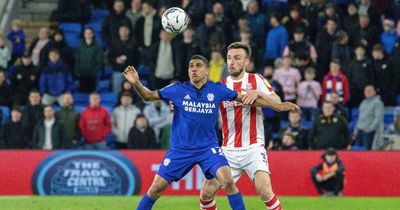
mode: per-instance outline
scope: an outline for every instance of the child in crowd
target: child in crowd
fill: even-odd
[[[23,55],[25,51],[25,42],[26,36],[24,31],[23,30],[23,25],[22,21],[18,19],[14,19],[11,24],[12,24],[12,29],[13,30],[8,33],[7,38],[11,43],[12,41],[12,54],[11,59],[9,64],[12,65],[16,62],[15,61]]]
[[[321,87],[320,83],[314,80],[316,75],[316,70],[312,67],[308,67],[305,71],[305,81],[301,82],[299,85],[297,92],[298,97],[297,100],[297,104],[301,107],[305,120],[312,120],[314,117],[318,109],[318,102],[322,93]]]

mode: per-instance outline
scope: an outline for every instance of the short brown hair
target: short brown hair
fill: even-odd
[[[377,51],[384,52],[384,47],[380,44],[375,44],[372,49],[372,51]]]
[[[243,49],[246,53],[248,57],[251,57],[251,48],[249,44],[242,42],[235,42],[231,44],[228,47],[228,52],[231,49]]]

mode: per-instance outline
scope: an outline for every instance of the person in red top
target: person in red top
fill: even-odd
[[[324,77],[322,84],[322,98],[323,102],[327,101],[331,101],[332,93],[336,92],[339,95],[340,101],[344,104],[342,105],[346,105],[349,100],[350,97],[349,92],[349,85],[348,80],[344,73],[341,70],[340,61],[337,59],[333,59],[330,64],[330,70]]]
[[[100,95],[96,92],[92,92],[89,97],[90,105],[82,111],[81,117],[79,123],[80,130],[85,142],[84,149],[107,149],[105,140],[107,135],[111,132],[111,122],[109,113],[107,109],[100,105]]]

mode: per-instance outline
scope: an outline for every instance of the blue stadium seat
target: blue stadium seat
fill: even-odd
[[[81,38],[82,31],[82,27],[81,24],[77,23],[73,23],[65,22],[67,23],[62,23],[57,27],[60,29],[64,32],[65,39],[68,45],[69,46],[74,49],[76,49],[79,45]]]
[[[100,78],[98,79],[103,80],[111,80],[112,78],[113,68],[110,66],[108,66],[104,68],[100,75]]]
[[[102,23],[105,17],[107,17],[109,15],[109,11],[106,9],[95,9],[91,11],[91,16],[89,22],[90,23],[98,23],[98,22]]]
[[[356,121],[350,121],[348,126],[351,133],[353,132],[356,124]]]
[[[351,120],[353,121],[358,119],[359,112],[359,108],[354,108],[352,109],[351,110]]]
[[[312,125],[313,122],[311,121],[306,120],[302,122],[303,126],[308,129],[311,129]]]
[[[81,93],[74,93],[73,96],[75,104],[76,105],[87,106],[89,103],[89,94]]]
[[[10,109],[6,106],[0,106],[0,107],[2,114],[3,118],[2,116],[2,124],[6,122],[10,119]]]
[[[84,112],[83,111],[86,107],[87,106],[81,105],[75,105],[76,112],[77,111],[80,113]]]
[[[280,127],[284,127],[288,125],[289,123],[289,121],[283,120],[280,122]]]
[[[106,92],[110,92],[111,90],[111,84],[110,80],[98,80],[97,85],[96,83],[96,88],[97,92],[102,93]]]
[[[367,150],[364,146],[360,146],[355,145],[351,146],[351,150],[354,151],[366,151]]]
[[[149,66],[144,65],[140,65],[137,70],[140,78],[141,83],[145,86],[148,87],[150,87],[150,81],[149,83],[151,70]]]
[[[106,107],[111,107],[111,108],[115,105],[117,101],[117,97],[114,93],[108,92],[106,93],[102,93],[100,94],[101,98],[101,104],[105,106]]]
[[[385,125],[392,124],[395,120],[395,111],[391,108],[386,108],[384,114],[384,123]]]

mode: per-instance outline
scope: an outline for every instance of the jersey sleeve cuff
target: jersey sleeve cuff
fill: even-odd
[[[165,100],[162,96],[161,90],[158,90],[157,93],[158,95],[161,100]]]

